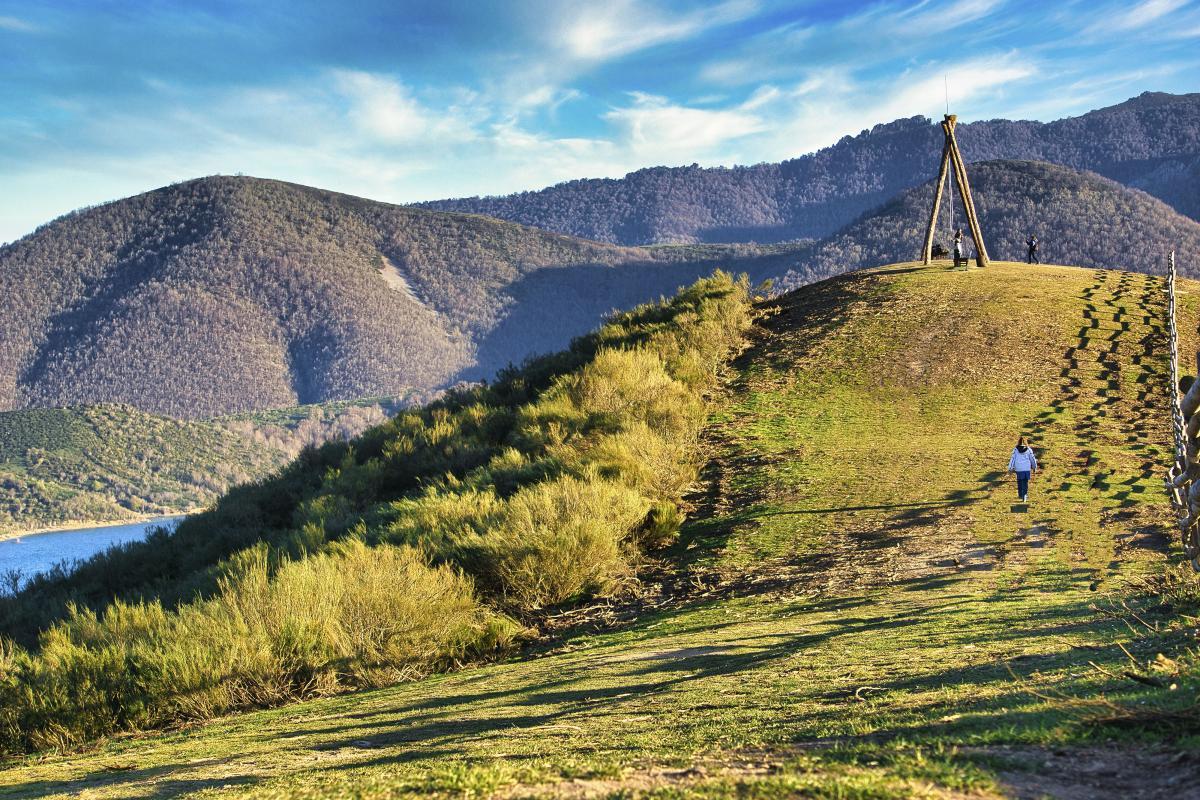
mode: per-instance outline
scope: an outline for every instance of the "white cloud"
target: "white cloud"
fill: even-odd
[[[360,71],[336,70],[332,73],[334,90],[342,96],[348,104],[347,117],[363,134],[380,142],[394,144],[411,144],[435,138],[439,140],[468,140],[476,137],[472,123],[463,110],[472,105],[473,95],[467,94],[457,106],[432,109],[419,102],[407,86],[389,77]]]
[[[5,30],[17,32],[31,33],[40,30],[38,26],[16,17],[10,16],[0,16],[0,30]]]
[[[846,71],[886,62],[902,54],[911,59],[914,52],[921,52],[924,59],[934,58],[948,49],[963,51],[971,49],[974,39],[1002,37],[1013,24],[1013,15],[997,14],[1008,0],[925,0],[915,3],[881,2],[826,24],[790,22],[760,33],[743,42],[734,54],[726,54],[700,67],[700,76],[707,81],[728,86],[748,85],[763,81],[782,81],[793,78],[799,73],[817,73],[823,71]],[[986,25],[971,25],[987,18]]]
[[[519,95],[511,104],[514,111],[521,112],[545,109],[552,114],[564,104],[582,98],[583,94],[575,89],[566,89],[550,84],[544,84]]]
[[[745,19],[758,11],[758,3],[753,0],[728,0],[713,7],[684,14],[676,12],[661,12],[637,0],[609,0],[609,2],[587,4],[578,12],[565,19],[553,32],[553,38],[574,58],[586,61],[602,61],[667,42],[688,39],[710,28]]]
[[[1103,18],[1084,31],[1089,34],[1126,32],[1143,28],[1186,5],[1189,0],[1145,0],[1119,12],[1112,10],[1105,14]]]
[[[795,157],[832,144],[844,135],[857,133],[878,123],[921,114],[939,118],[944,106],[944,73],[950,69],[951,110],[960,113],[993,101],[1010,87],[1036,75],[1036,66],[1015,55],[977,59],[948,65],[934,64],[875,80],[856,80],[848,70],[829,69],[818,75],[810,76],[789,90],[785,90],[759,110],[767,122],[766,131],[752,142],[757,158],[775,160]]]
[[[645,163],[675,163],[712,158],[725,143],[765,130],[765,121],[751,112],[754,107],[742,106],[730,109],[702,109],[673,104],[665,98],[641,93],[632,93],[633,105],[608,111],[603,117],[618,128],[620,141]]]

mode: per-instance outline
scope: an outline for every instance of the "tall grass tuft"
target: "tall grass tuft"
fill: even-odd
[[[0,651],[0,740],[7,749],[61,749],[116,731],[206,718],[233,710],[265,706],[354,687],[383,685],[452,666],[486,650],[504,647],[516,629],[512,622],[478,605],[470,579],[448,566],[431,567],[417,549],[384,545],[372,547],[350,538],[318,556],[284,563],[271,573],[264,549],[245,562],[241,573],[224,579],[218,596],[166,612],[159,604],[111,604],[102,615],[82,609],[44,633],[36,656],[4,644]]]

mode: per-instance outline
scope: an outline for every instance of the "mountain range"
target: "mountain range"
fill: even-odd
[[[211,177],[183,183],[65,216],[0,249],[0,291],[7,309],[0,321],[0,409],[126,402],[147,411],[181,417],[204,417],[257,409],[369,396],[393,396],[482,376],[532,353],[548,351],[591,328],[606,312],[666,294],[725,263],[760,274],[784,268],[786,247],[625,248],[563,236],[489,218],[400,207],[282,182],[239,177]]]
[[[619,179],[578,179],[544,189],[497,197],[476,197],[428,202],[424,207],[483,214],[600,241],[630,245],[689,242],[769,242],[829,236],[867,211],[934,176],[942,144],[941,127],[921,115],[878,125],[809,155],[781,162],[729,168],[657,167],[639,170]],[[1186,216],[1200,220],[1200,94],[1177,95],[1148,92],[1123,103],[1053,122],[994,120],[958,124],[956,133],[967,162],[1007,159],[1047,161],[1097,173],[1155,196]]]
[[[6,301],[0,324],[0,410],[123,402],[154,414],[191,419],[367,396],[400,396],[490,378],[507,365],[564,346],[611,311],[655,299],[720,267],[791,287],[855,269],[912,258],[919,250],[941,133],[927,119],[915,118],[882,125],[812,155],[779,164],[730,169],[655,168],[615,181],[579,181],[513,197],[432,204],[457,211],[394,205],[278,181],[224,175],[193,180],[67,215],[0,249],[0,294]],[[993,121],[959,125],[989,251],[996,258],[1021,259],[1027,234],[1040,235],[1046,261],[1157,272],[1167,249],[1195,252],[1200,239],[1196,182],[1200,153],[1200,95],[1147,94],[1117,106],[1053,123]],[[949,243],[949,207],[940,223],[939,241]],[[513,217],[509,222],[463,210]],[[1197,274],[1185,257],[1182,272]]]
[[[1159,199],[1095,174],[1044,162],[1028,161],[993,161],[971,165],[968,170],[988,254],[994,259],[1025,260],[1027,238],[1032,234],[1039,236],[1039,259],[1044,262],[1160,274],[1165,270],[1165,254],[1172,249],[1184,254],[1200,254],[1200,224],[1180,214]],[[790,289],[845,272],[913,258],[921,252],[933,188],[928,184],[907,190],[828,237],[798,249],[796,263],[777,282],[777,289]],[[935,239],[948,250],[951,245],[952,218],[946,203],[942,206]],[[1200,275],[1200,266],[1181,258],[1181,274]],[[953,225],[965,228],[960,204]]]

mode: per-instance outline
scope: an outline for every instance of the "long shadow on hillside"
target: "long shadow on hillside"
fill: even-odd
[[[1064,352],[1059,392],[1047,408],[1020,431],[1036,443],[1046,428],[1067,414],[1078,454],[1064,453],[1064,484],[1050,491],[1065,491],[1083,479],[1087,489],[1108,494],[1121,506],[1132,505],[1157,468],[1147,419],[1155,418],[1152,384],[1157,376],[1155,356],[1163,330],[1154,324],[1161,310],[1155,279],[1099,270],[1093,283],[1084,290],[1083,323],[1076,342]],[[958,509],[983,501],[1004,485],[1004,471],[983,472],[973,484],[921,502],[779,510],[766,507],[761,487],[740,485],[733,489],[731,477],[756,472],[789,455],[748,452],[723,439],[723,430],[715,428],[711,445],[719,455],[704,468],[710,491],[698,499],[700,522],[687,526],[677,553],[683,561],[704,559],[706,553],[726,547],[733,533],[768,516],[831,515],[870,511],[893,512],[857,531],[852,524],[839,525],[842,535],[824,544],[819,552],[770,564],[770,570],[786,573],[786,579],[803,586],[829,571],[846,571],[864,579],[890,568],[891,547],[907,569],[919,569],[922,556],[936,555],[945,563],[926,560],[929,566],[952,566],[959,570],[991,569],[1007,555],[1008,545],[977,545],[947,540],[945,558],[938,554],[932,534]],[[769,314],[753,346],[736,365],[755,380],[787,379],[787,375],[809,360],[812,347],[853,314],[853,306],[871,302],[872,273],[847,275],[763,306]],[[1125,446],[1141,458],[1135,475],[1116,485],[1113,469],[1097,469],[1093,438],[1120,407],[1122,424],[1130,427]],[[1036,549],[1044,546],[1059,532],[1053,519],[1035,516],[1019,533],[1017,543]],[[1123,377],[1136,370],[1137,398],[1123,391]],[[866,566],[861,556],[877,553],[874,567]],[[919,271],[922,267],[899,267],[896,272]],[[1135,339],[1134,324],[1147,332]]]
[[[1164,342],[1162,320],[1164,301],[1158,291],[1162,281],[1152,276],[1140,276],[1097,269],[1094,281],[1082,293],[1084,304],[1082,324],[1075,343],[1064,352],[1058,397],[1020,431],[1036,445],[1040,437],[1070,409],[1083,412],[1071,427],[1074,453],[1062,467],[1063,482],[1052,491],[1068,491],[1077,485],[1102,492],[1110,490],[1114,470],[1101,463],[1094,441],[1104,423],[1125,408],[1129,432],[1124,439],[1126,447],[1140,457],[1137,474],[1125,481],[1113,497],[1123,506],[1134,505],[1133,495],[1144,490],[1138,484],[1150,481],[1160,468],[1157,460],[1158,450],[1151,440],[1151,420],[1161,419],[1158,385],[1164,382],[1154,359]],[[1122,377],[1131,370],[1138,371],[1133,381],[1139,388],[1130,402],[1122,388]],[[1134,323],[1147,329],[1145,334],[1131,342]],[[1131,343],[1135,350],[1127,359],[1121,356]],[[1135,293],[1134,281],[1141,281],[1141,293]]]
[[[788,253],[769,253],[748,257],[706,255],[702,258],[687,261],[651,260],[616,265],[584,264],[541,268],[524,275],[504,289],[509,299],[504,316],[491,330],[481,335],[477,342],[476,364],[459,373],[455,379],[472,381],[490,378],[499,369],[509,364],[518,364],[530,357],[564,348],[573,338],[593,330],[610,313],[675,294],[678,289],[721,269],[737,274],[745,272],[755,284],[783,270],[792,256]]]
[[[505,737],[519,730],[550,726],[572,717],[591,718],[636,712],[631,708],[647,698],[711,679],[774,669],[799,653],[826,650],[843,637],[858,637],[926,625],[944,626],[955,615],[960,601],[954,600],[938,606],[860,616],[833,617],[827,630],[761,634],[734,640],[727,646],[633,651],[615,661],[604,653],[584,658],[582,668],[564,676],[562,668],[552,670],[553,678],[495,691],[474,691],[380,709],[361,721],[302,733],[306,737],[322,737],[309,746],[316,750],[429,743],[441,750],[457,751],[456,744],[487,736]],[[1088,603],[1080,602],[1065,608],[1031,611],[1019,625],[998,628],[989,634],[970,633],[975,647],[1020,642],[1028,648],[1041,638],[1057,639],[1096,619]],[[957,680],[978,683],[1008,680],[1009,675],[1002,661],[918,672],[893,679],[894,689],[935,689]],[[742,696],[725,700],[681,696],[673,703],[674,715],[742,707]],[[398,763],[421,759],[429,754],[423,746],[370,759],[369,764]],[[1017,691],[982,702],[978,707],[1010,715],[1009,707],[1024,693]],[[812,722],[837,711],[824,705],[805,714]],[[834,692],[832,699],[856,700],[852,686]],[[469,707],[481,703],[495,703],[469,718]],[[598,687],[593,681],[607,678],[612,683]],[[836,604],[822,609],[837,612]],[[712,642],[712,630],[704,630]],[[540,706],[554,707],[530,712]]]
[[[862,598],[850,597],[780,604],[777,613],[786,618],[800,609],[824,615],[824,629],[764,631],[738,637],[739,621],[703,622],[701,629],[673,629],[657,649],[653,639],[640,640],[642,649],[617,655],[609,648],[579,656],[562,654],[533,681],[494,688],[489,679],[513,666],[490,666],[463,691],[454,686],[447,695],[408,690],[384,707],[344,715],[340,724],[272,734],[293,750],[362,752],[361,760],[343,757],[324,769],[339,770],[406,763],[463,754],[463,747],[484,738],[506,741],[525,732],[578,726],[571,723],[623,713],[643,713],[640,702],[708,680],[779,669],[798,653],[827,650],[845,637],[859,637],[929,625],[947,631],[964,597],[948,594],[941,604],[904,608],[866,604]],[[31,782],[6,786],[5,796],[75,793],[91,788],[127,786],[145,788],[144,781],[156,781],[155,791],[143,796],[155,798],[227,784],[252,785],[265,777],[245,774],[208,778],[189,777],[197,769],[210,769],[214,763],[177,763],[151,767],[108,767],[72,780]],[[1097,618],[1089,603],[1083,601],[1058,607],[1029,609],[1014,626],[999,626],[987,633],[970,632],[972,644],[986,651],[989,646],[1022,641],[1026,650],[1039,639],[1058,639]],[[911,673],[871,683],[884,691],[932,691],[955,682],[984,684],[1009,678],[1003,661]],[[810,695],[821,703],[796,717],[797,727],[824,728],[838,718],[838,701],[854,702],[856,685],[812,685]],[[1016,690],[972,703],[973,719],[952,727],[966,730],[988,725],[989,711],[1014,721],[1012,707],[1028,696]],[[681,695],[674,706],[674,716],[743,708],[744,697],[715,700],[711,697]],[[883,739],[906,733],[946,734],[948,726],[899,722],[860,741]],[[913,590],[950,589],[969,578],[951,575],[905,582]],[[701,633],[721,646],[689,647],[686,637]],[[379,706],[380,691],[362,695],[362,702]],[[544,757],[533,752],[506,756],[515,760]],[[237,756],[221,759],[236,769]],[[640,627],[656,624],[653,618],[640,621]],[[994,602],[1013,602],[1011,593]],[[719,636],[721,630],[730,631],[723,643]],[[1044,658],[1069,659],[1066,653]],[[1052,666],[1043,659],[1036,666]]]

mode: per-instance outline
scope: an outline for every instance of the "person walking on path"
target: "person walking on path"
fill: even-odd
[[[1037,236],[1031,234],[1027,241],[1028,252],[1027,255],[1027,264],[1040,264],[1038,253],[1039,242]]]
[[[1019,500],[1024,503],[1027,499],[1030,475],[1038,470],[1038,466],[1036,458],[1031,447],[1029,447],[1024,436],[1020,436],[1013,451],[1007,469],[1008,473],[1016,473]]]

